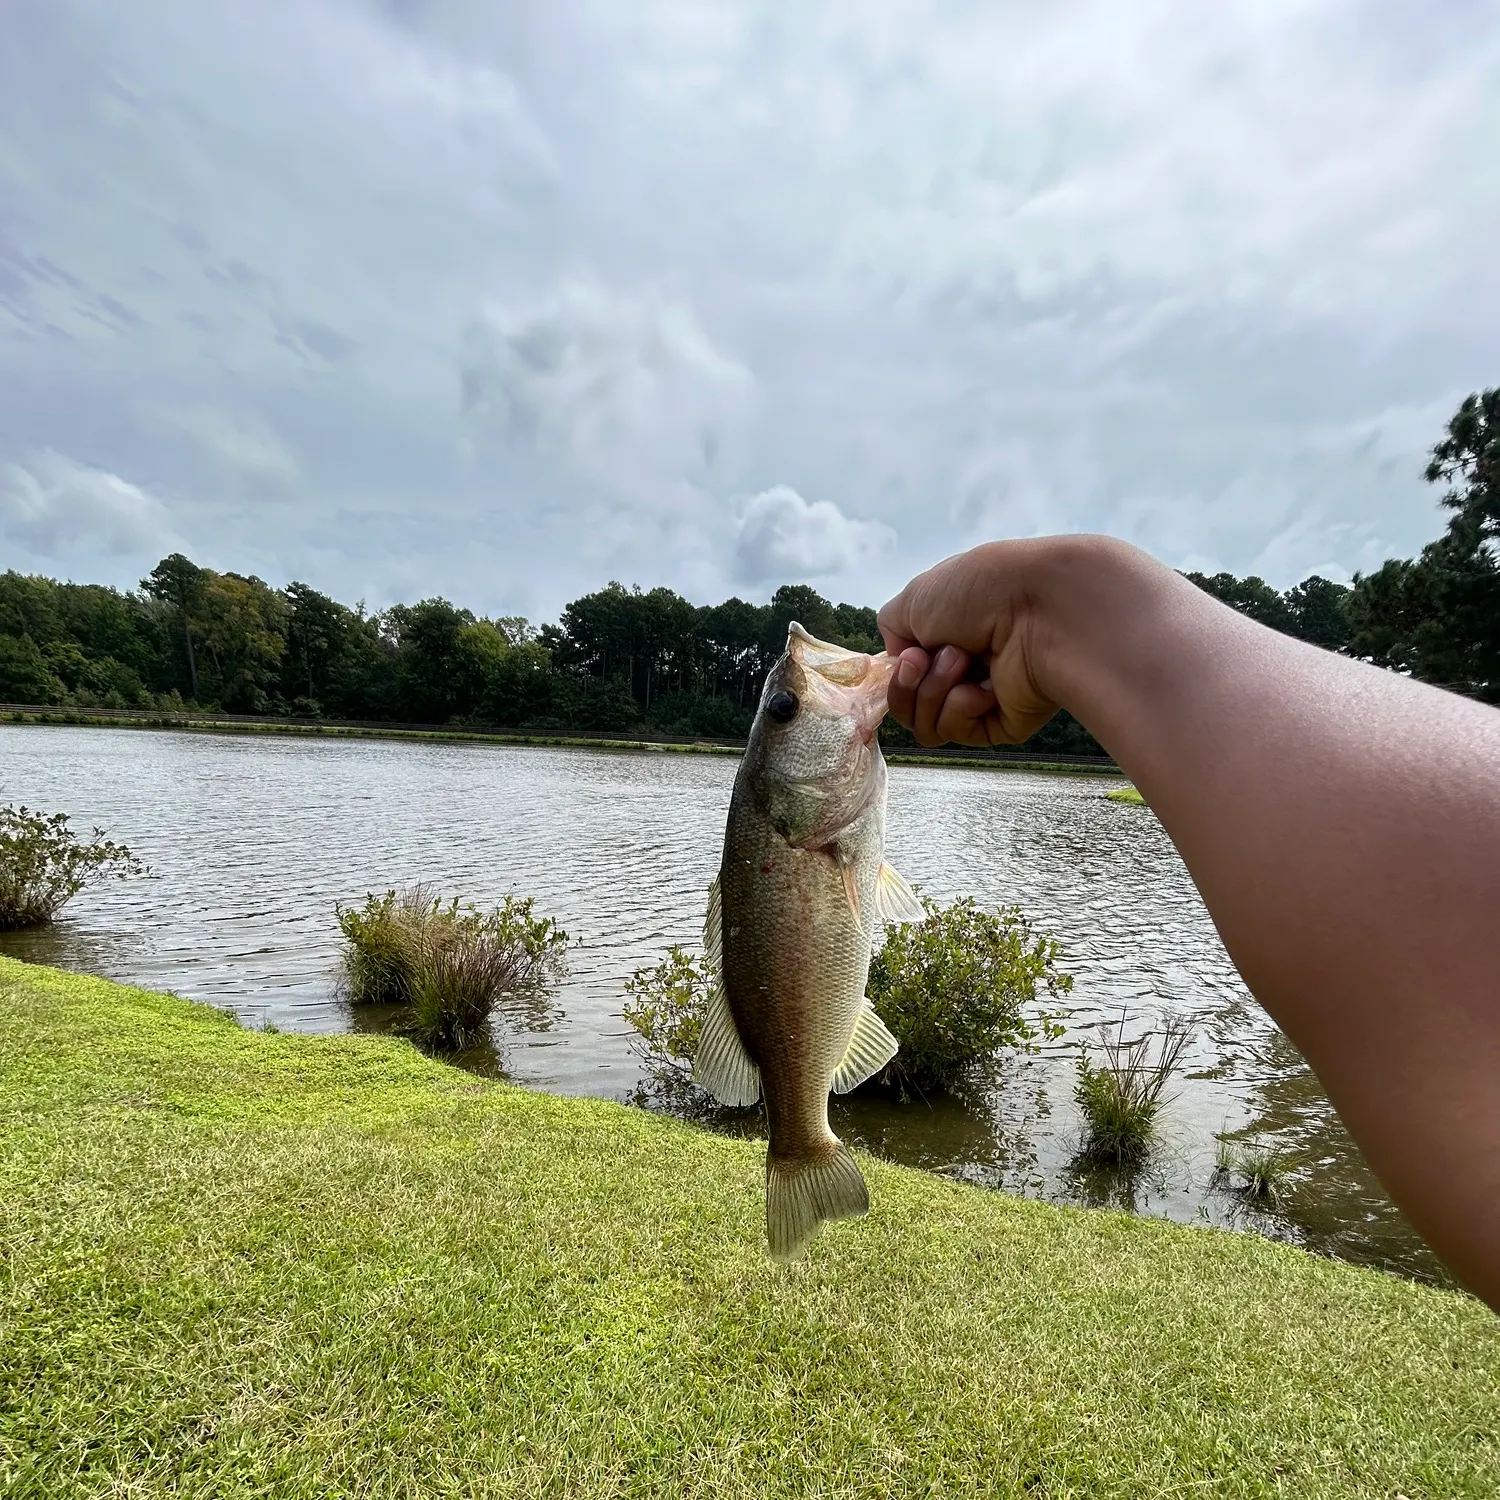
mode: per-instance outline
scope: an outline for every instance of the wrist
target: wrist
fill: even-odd
[[[1185,597],[1199,594],[1179,575],[1131,544],[1103,535],[1066,535],[1012,544],[1025,549],[1011,564],[1019,613],[1013,627],[1024,643],[1028,672],[1039,693],[1101,733],[1125,703],[1146,703],[1161,685],[1160,678],[1180,654],[1170,645],[1177,633]]]

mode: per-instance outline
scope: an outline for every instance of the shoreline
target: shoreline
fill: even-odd
[[[106,728],[240,735],[262,734],[329,739],[378,739],[424,743],[490,744],[504,746],[740,757],[744,746],[714,741],[596,737],[579,734],[378,725],[187,714],[94,712],[38,707],[0,708],[0,722],[22,726]],[[950,755],[888,747],[883,751],[889,765],[992,771],[1022,770],[1039,774],[1097,776],[1114,779],[1124,775],[1113,763],[1084,760]]]

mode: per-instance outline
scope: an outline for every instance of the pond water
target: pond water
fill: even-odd
[[[45,932],[0,935],[0,952],[230,1006],[248,1024],[322,1033],[384,1024],[339,1000],[336,903],[418,881],[487,906],[512,891],[531,895],[576,938],[567,979],[544,999],[505,1012],[492,1054],[467,1060],[531,1087],[674,1107],[645,1080],[621,1015],[624,979],[673,944],[696,945],[737,761],[727,758],[495,746],[282,739],[81,728],[0,726],[0,801],[68,812],[80,829],[97,824],[148,861],[153,876],[88,890]],[[1254,1230],[1403,1274],[1442,1279],[1441,1269],[1378,1186],[1297,1052],[1249,997],[1171,843],[1149,811],[1107,801],[1107,778],[893,766],[890,777],[889,858],[912,881],[941,901],[970,895],[986,905],[1014,904],[1059,941],[1076,985],[1061,1007],[1066,1035],[952,1096],[906,1100],[870,1090],[833,1103],[833,1127],[848,1140],[893,1159],[1011,1192]],[[1071,1099],[1078,1049],[1123,1020],[1127,1038],[1181,1016],[1194,1026],[1156,1157],[1138,1174],[1087,1172],[1076,1165],[1080,1125]],[[1284,1144],[1297,1161],[1289,1188],[1271,1210],[1253,1209],[1214,1182],[1216,1134],[1239,1129]],[[758,1131],[756,1118],[724,1113],[709,1121],[723,1129]]]

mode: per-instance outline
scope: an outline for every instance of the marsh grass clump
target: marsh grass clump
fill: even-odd
[[[10,804],[0,809],[0,930],[6,931],[46,925],[53,920],[62,907],[89,884],[146,873],[146,868],[125,845],[109,841],[97,827],[85,841],[70,828],[66,813],[47,814]]]
[[[478,931],[462,928],[440,936],[415,967],[403,1029],[427,1046],[443,1050],[460,1050],[481,1037],[499,995],[517,987],[513,952]]]
[[[1165,1090],[1191,1037],[1190,1024],[1179,1020],[1168,1021],[1157,1034],[1148,1033],[1128,1043],[1123,1039],[1123,1016],[1113,1038],[1101,1042],[1102,1062],[1094,1063],[1086,1051],[1080,1056],[1074,1098],[1083,1115],[1086,1133],[1080,1155],[1086,1162],[1130,1166],[1144,1161],[1156,1139]]]
[[[359,1005],[404,1005],[410,1002],[412,980],[424,940],[425,930],[441,913],[441,905],[425,887],[416,887],[400,893],[389,891],[381,896],[369,895],[362,907],[336,905],[337,919],[344,939],[342,992],[349,1003]]]
[[[482,1035],[501,995],[531,993],[560,974],[568,936],[553,919],[537,915],[532,897],[507,896],[502,905],[487,912],[471,905],[461,908],[456,898],[446,902],[423,886],[368,897],[362,907],[337,907],[343,940],[344,993],[352,1004],[396,1004],[407,1008],[400,1027],[429,1048],[450,1051],[468,1047]]]
[[[1227,1188],[1246,1199],[1266,1203],[1274,1203],[1280,1200],[1292,1163],[1291,1155],[1274,1143],[1254,1139],[1238,1141],[1222,1137],[1218,1138],[1214,1179],[1216,1184]]]

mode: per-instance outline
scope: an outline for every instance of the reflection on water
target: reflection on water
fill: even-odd
[[[625,977],[673,943],[696,944],[735,767],[730,759],[491,746],[266,740],[120,730],[0,726],[0,800],[69,812],[79,826],[101,825],[150,863],[154,875],[85,892],[52,930],[0,936],[0,951],[31,961],[87,971],[232,1007],[247,1024],[316,1032],[391,1028],[395,1016],[350,1008],[339,997],[336,903],[418,881],[489,906],[511,891],[530,894],[575,937],[567,980],[547,996],[507,1007],[494,1044],[460,1061],[544,1090],[628,1099],[692,1115],[702,1105],[644,1080],[620,1014]],[[942,901],[970,894],[985,904],[1015,903],[1059,940],[1076,983],[1065,1010],[1066,1035],[1034,1057],[1008,1058],[956,1095],[906,1100],[871,1089],[833,1102],[833,1127],[858,1145],[894,1159],[1006,1191],[1254,1229],[1331,1253],[1425,1277],[1442,1273],[1378,1188],[1297,1053],[1250,999],[1173,847],[1148,811],[1108,802],[1098,779],[898,766],[891,771],[890,858],[913,882]],[[1157,1157],[1134,1176],[1080,1168],[1072,1089],[1077,1048],[1124,1014],[1141,1028],[1185,1016],[1196,1028]],[[1247,1129],[1284,1144],[1299,1163],[1280,1205],[1262,1212],[1213,1187],[1216,1132]],[[709,1110],[704,1123],[739,1133],[760,1133],[757,1113]]]

